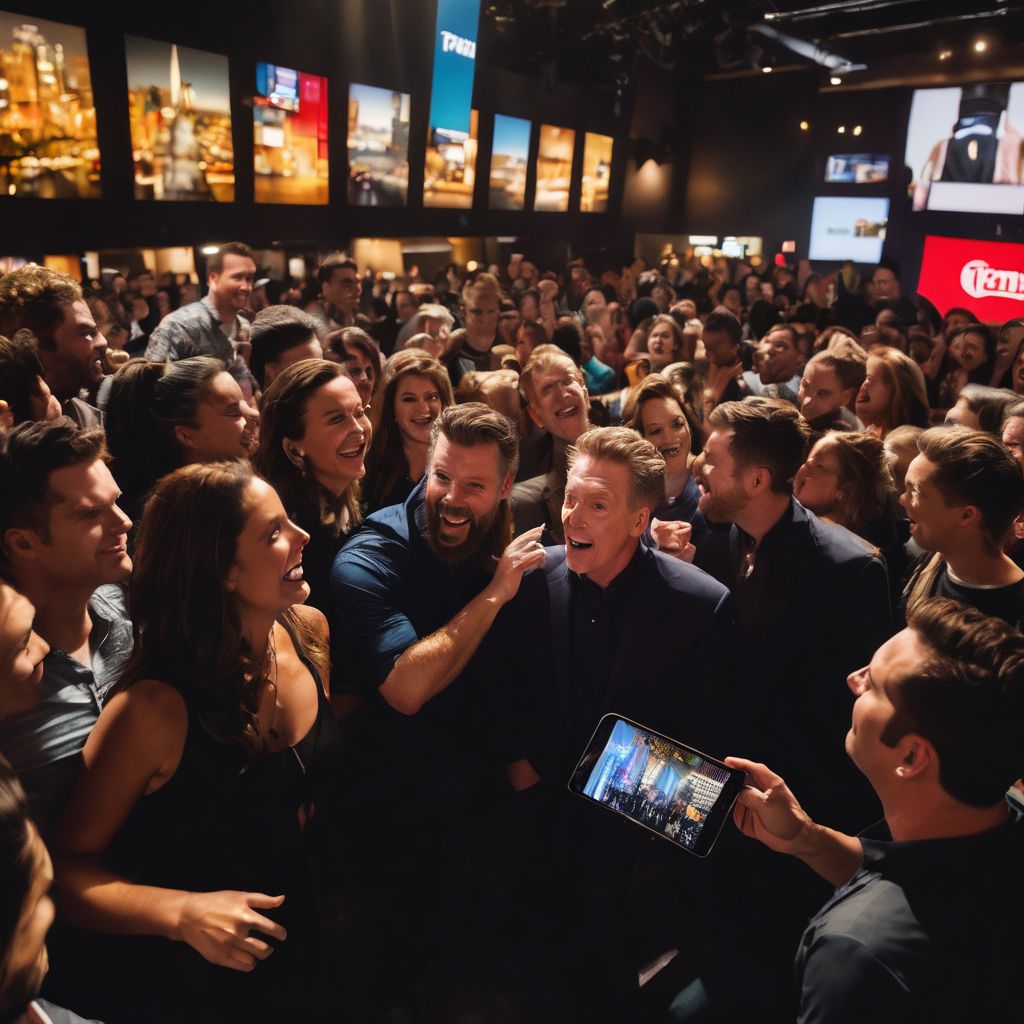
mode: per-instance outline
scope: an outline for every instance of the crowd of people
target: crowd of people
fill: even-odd
[[[209,257],[207,289],[149,273],[89,283],[31,264],[0,277],[0,917],[0,1017],[37,1022],[297,1021],[315,1015],[360,1022],[911,1021],[1011,1020],[1021,937],[1015,867],[1024,847],[1024,635],[1024,320],[986,325],[967,309],[936,310],[903,289],[896,265],[818,275],[806,262],[762,272],[733,259],[541,269],[522,256],[472,273],[453,264],[434,280],[378,278],[341,253],[324,257],[310,283],[261,279],[251,248],[235,241]],[[703,861],[568,793],[566,782],[602,716],[614,711],[747,771],[734,822]]]

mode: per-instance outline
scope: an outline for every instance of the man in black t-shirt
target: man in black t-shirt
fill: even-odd
[[[908,466],[905,491],[900,500],[909,515],[912,538],[926,553],[903,593],[904,610],[923,597],[942,596],[970,605],[989,615],[1001,617],[1018,628],[1024,615],[1024,573],[1003,551],[1015,518],[1024,508],[1024,475],[1007,449],[987,433],[963,428],[933,428],[922,433],[918,440],[919,453]]]

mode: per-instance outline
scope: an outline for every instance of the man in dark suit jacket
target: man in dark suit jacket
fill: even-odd
[[[603,714],[614,711],[698,746],[707,732],[702,708],[706,691],[721,684],[731,622],[729,592],[701,570],[640,543],[652,512],[664,499],[664,461],[653,445],[625,427],[588,430],[571,450],[562,519],[567,546],[548,548],[544,569],[527,574],[509,611],[518,645],[510,651],[508,692],[521,695],[519,754],[528,758],[543,779],[539,801],[546,803],[545,825],[551,845],[531,852],[552,872],[523,896],[543,907],[546,934],[569,979],[581,979],[571,998],[579,1019],[637,1019],[638,968],[677,943],[673,930],[685,919],[672,904],[682,855],[663,842],[655,849],[644,831],[568,794],[564,785]]]
[[[732,590],[736,620],[735,666],[720,714],[714,715],[720,747],[750,744],[754,760],[782,763],[807,794],[806,804],[840,819],[848,832],[866,828],[882,815],[875,796],[842,753],[853,700],[845,677],[869,662],[873,651],[893,633],[886,570],[876,551],[852,533],[817,518],[792,497],[792,480],[804,457],[809,427],[791,403],[756,398],[719,405],[710,416],[711,434],[705,447],[700,508],[709,520],[733,525],[698,550],[697,562]],[[709,928],[719,925],[720,946],[709,940],[704,982],[722,998],[755,997],[760,1019],[794,1019],[790,958],[807,917],[823,894],[783,861],[726,841],[715,852],[716,884],[703,887],[716,895],[705,909]],[[735,986],[738,935],[751,937],[744,968],[763,969],[766,977],[748,986]],[[752,1006],[728,1007],[734,1016],[754,1013]]]

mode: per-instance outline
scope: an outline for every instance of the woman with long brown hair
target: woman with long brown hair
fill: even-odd
[[[928,427],[929,409],[924,375],[920,367],[908,356],[892,347],[875,347],[868,352],[866,377],[856,398],[855,411],[870,433],[883,440],[888,432],[898,426],[906,425]]]
[[[310,605],[325,611],[330,608],[328,579],[334,558],[345,537],[361,523],[360,482],[366,471],[364,459],[371,443],[372,429],[361,397],[342,364],[321,360],[303,360],[286,368],[271,384],[263,396],[260,442],[254,460],[257,469],[276,490],[291,518],[310,535],[305,560]]]
[[[454,401],[448,374],[440,363],[421,350],[410,349],[396,354],[388,361],[382,398],[374,417],[373,441],[367,459],[368,467],[363,486],[364,503],[368,515],[386,506],[404,502],[425,472],[432,425],[441,411]]]
[[[187,466],[160,480],[145,508],[129,593],[136,648],[115,695],[107,702],[83,752],[83,771],[58,843],[61,910],[73,926],[130,940],[90,935],[74,953],[75,981],[97,1001],[87,1009],[109,1021],[297,1020],[314,997],[317,941],[310,872],[324,839],[318,828],[335,774],[336,729],[325,690],[328,675],[326,622],[320,613],[300,607],[309,592],[302,573],[306,534],[289,520],[275,490],[239,462]]]

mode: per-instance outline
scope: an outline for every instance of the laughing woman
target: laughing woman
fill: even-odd
[[[311,536],[304,558],[305,579],[310,591],[307,604],[326,612],[330,606],[328,579],[334,558],[344,538],[360,524],[360,481],[366,472],[364,458],[370,446],[372,432],[363,401],[342,364],[310,358],[287,367],[268,388],[263,397],[260,443],[254,461],[258,471],[276,489],[291,519]]]
[[[289,519],[275,491],[242,461],[184,467],[160,481],[146,503],[129,597],[137,647],[114,696],[107,702],[83,752],[83,768],[58,843],[59,902],[68,922],[89,933],[63,967],[74,972],[89,1011],[107,1021],[164,1022],[303,1020],[319,998],[313,872],[326,854],[322,829],[336,768],[337,730],[327,699],[326,623],[320,613],[300,607],[309,593],[301,571],[307,535]]]
[[[398,353],[389,360],[384,375],[385,385],[379,411],[375,410],[375,429],[363,491],[368,515],[386,506],[404,502],[425,472],[432,425],[442,410],[453,403],[452,389],[447,373],[441,364],[421,350],[412,349]]]

